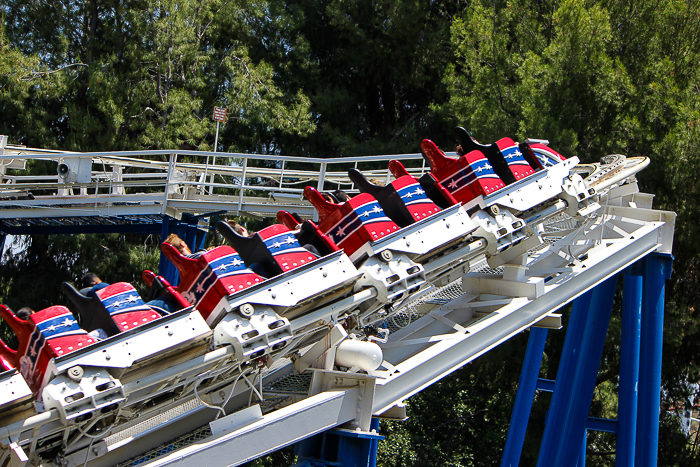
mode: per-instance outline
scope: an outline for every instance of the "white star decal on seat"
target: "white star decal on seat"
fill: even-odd
[[[345,235],[345,226],[342,226],[344,227],[340,227],[337,231],[337,234],[335,234],[339,237],[341,237]]]
[[[239,266],[243,263],[240,259],[237,258],[233,260],[232,264],[234,267],[238,267]]]
[[[287,236],[286,243],[289,244],[294,244],[295,242],[295,241],[294,237],[289,236],[288,238]]]
[[[522,154],[517,148],[513,154],[515,156],[521,156]]]
[[[281,248],[281,244],[280,242],[276,242],[270,246],[272,246],[272,248],[276,248],[277,249]]]
[[[54,325],[51,325],[45,329],[50,332],[54,332],[56,330],[56,326]]]
[[[452,180],[449,184],[448,187],[452,189],[456,188],[457,186],[457,182],[456,180]]]
[[[491,167],[488,163],[483,166],[484,170],[487,170],[492,169],[492,165]]]
[[[119,308],[121,306],[122,302],[118,300],[112,303],[112,306],[115,308]]]
[[[370,213],[370,210],[366,210],[368,211],[364,211],[362,214],[363,217],[369,217]]]
[[[413,194],[414,193],[408,192],[404,197],[408,198],[412,198]]]
[[[128,302],[133,303],[137,302],[139,297],[135,295],[131,295],[125,300]]]
[[[204,284],[200,282],[197,287],[195,291],[197,292],[195,293],[202,293],[204,290],[203,284],[204,286]]]
[[[425,193],[421,188],[417,188],[415,192],[413,193],[418,196],[425,194],[423,193]]]
[[[227,268],[226,264],[223,264],[217,268],[216,269],[216,270],[221,271],[225,271]]]
[[[76,321],[69,319],[71,318],[66,318],[61,324],[61,326],[68,327],[72,326],[75,322]]]
[[[373,209],[374,214],[375,213],[378,213],[382,212],[381,208],[379,206],[375,206]]]

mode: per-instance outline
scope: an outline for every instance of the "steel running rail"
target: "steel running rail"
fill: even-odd
[[[651,196],[639,193],[635,181],[628,184],[608,186],[600,212],[580,220],[563,214],[543,222],[542,233],[547,239],[546,245],[529,252],[522,266],[507,264],[496,270],[488,270],[482,254],[440,280],[435,288],[404,308],[387,324],[391,331],[388,342],[381,344],[384,355],[383,367],[369,375],[316,369],[301,375],[296,372],[292,361],[285,358],[263,374],[261,384],[266,401],[283,399],[282,408],[249,414],[250,388],[244,385],[233,388],[232,395],[224,391],[211,393],[211,404],[226,404],[226,413],[238,412],[224,419],[225,428],[206,427],[217,414],[201,406],[163,421],[160,429],[147,430],[130,438],[108,437],[99,448],[102,455],[88,462],[92,466],[114,465],[130,458],[132,453],[163,445],[168,449],[174,437],[192,432],[192,427],[206,426],[199,431],[196,443],[159,456],[153,455],[143,466],[192,466],[204,464],[213,467],[239,465],[333,427],[342,426],[361,433],[369,432],[369,421],[372,416],[400,419],[406,415],[403,401],[520,332],[534,326],[557,328],[561,326],[557,310],[651,252],[671,253],[675,214],[651,209]],[[83,449],[71,455],[69,465],[79,465],[90,454]]]

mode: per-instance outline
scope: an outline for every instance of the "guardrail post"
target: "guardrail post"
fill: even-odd
[[[168,173],[164,190],[164,195],[162,211],[163,216],[166,212],[167,204],[169,192],[169,188],[172,182],[172,178],[174,173],[176,160],[177,160],[177,154],[169,154],[169,160]]]
[[[212,173],[209,181],[212,186],[209,187],[209,194],[213,196],[213,188],[214,190],[213,184],[215,183],[215,173]],[[212,161],[212,166],[215,166],[216,162],[216,155],[214,155]],[[216,145],[215,147],[215,153],[216,151]],[[206,176],[205,178],[205,183],[206,181]]]
[[[321,163],[318,181],[317,186],[317,190],[320,192],[324,191],[325,177],[326,172],[327,168],[327,162]],[[314,222],[318,222],[318,212],[314,209],[313,220]]]
[[[243,202],[244,190],[246,173],[248,158],[244,158],[243,160],[242,173],[240,182],[239,187],[239,197],[237,211],[237,215],[241,216],[241,211]]]

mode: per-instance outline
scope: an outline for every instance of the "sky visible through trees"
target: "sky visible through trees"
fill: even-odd
[[[212,150],[215,126],[211,116],[214,106],[229,108],[229,120],[220,133],[218,150],[317,157],[418,152],[421,139],[429,138],[448,151],[455,146],[450,130],[459,123],[484,143],[503,137],[548,139],[557,151],[591,163],[610,153],[650,157],[652,166],[639,175],[641,190],[655,194],[655,207],[678,212],[673,279],[668,283],[664,337],[662,417],[659,465],[700,465],[700,448],[683,434],[673,413],[688,405],[700,375],[700,208],[697,175],[700,162],[700,5],[697,0],[509,1],[385,0],[6,0],[0,7],[0,134],[8,135],[11,143],[73,151],[174,148]],[[381,466],[454,465],[499,465],[526,337],[520,336],[409,400],[409,421],[381,425],[388,439],[380,445]],[[60,303],[59,281],[72,280],[87,266],[112,271],[115,280],[136,280],[141,269],[156,267],[158,238],[116,235],[29,238],[22,253],[5,260],[0,270],[0,300],[13,307]],[[615,419],[619,337],[620,304],[616,304],[591,414]],[[533,465],[539,445],[548,395],[537,398],[521,465]],[[614,436],[590,434],[587,465],[614,466]],[[554,379],[564,333],[551,332],[541,375]]]

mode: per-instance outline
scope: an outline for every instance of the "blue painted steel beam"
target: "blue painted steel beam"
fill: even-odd
[[[554,392],[555,384],[556,386],[556,381],[542,378],[538,378],[537,385],[536,389],[540,391],[547,392]]]
[[[369,460],[368,467],[376,467],[377,463],[377,453],[379,441],[385,437],[379,438],[372,438],[370,441],[370,456]],[[370,432],[379,433],[379,419],[375,417],[371,419],[370,426]]]
[[[78,234],[123,233],[137,233],[147,235],[161,232],[161,222],[154,223],[132,224],[106,224],[78,225],[43,225],[12,227],[4,227],[1,232],[13,235],[43,235],[66,234]]]
[[[510,422],[507,438],[501,463],[501,467],[517,467],[519,463],[536,388],[548,330],[544,328],[531,327],[527,347],[518,385],[518,389]]]
[[[640,345],[641,329],[642,291],[643,286],[642,277],[634,274],[638,268],[634,266],[633,270],[628,270],[624,277],[621,347],[620,368],[620,379],[618,395],[618,414],[619,428],[616,440],[616,467],[634,467],[636,435]]]
[[[575,367],[571,388],[565,408],[560,415],[564,418],[562,429],[557,437],[559,442],[554,445],[554,462],[549,465],[566,466],[574,466],[580,458],[579,448],[585,438],[586,426],[607,331],[618,281],[617,275],[605,281],[594,289],[586,322],[579,354],[575,360]],[[560,389],[556,388],[555,393]]]
[[[575,360],[580,353],[581,343],[593,292],[589,291],[576,299],[573,303],[567,328],[566,336],[557,373],[555,386],[545,424],[545,430],[539,453],[537,467],[550,467],[555,464],[553,457],[558,435],[561,431],[564,421],[562,417],[569,395],[575,369]]]
[[[672,255],[652,254],[644,258],[643,269],[642,314],[641,329],[639,383],[635,465],[641,467],[653,467],[657,466],[660,398],[664,302],[665,288],[665,280],[670,278],[672,267]]]
[[[179,282],[179,274],[173,263],[169,261],[161,251],[160,257],[158,273],[174,286],[177,286]],[[161,241],[164,241],[175,226],[176,221],[172,218],[164,215],[161,232]]]
[[[586,430],[590,430],[602,432],[614,433],[618,433],[620,424],[618,420],[597,418],[595,417],[588,417],[586,424]]]
[[[378,442],[385,438],[375,432],[360,432],[343,429],[332,429],[301,441],[295,445],[295,453],[298,462],[293,467],[311,466],[318,467],[376,467],[376,454]],[[376,430],[379,422],[373,420],[370,428]]]

